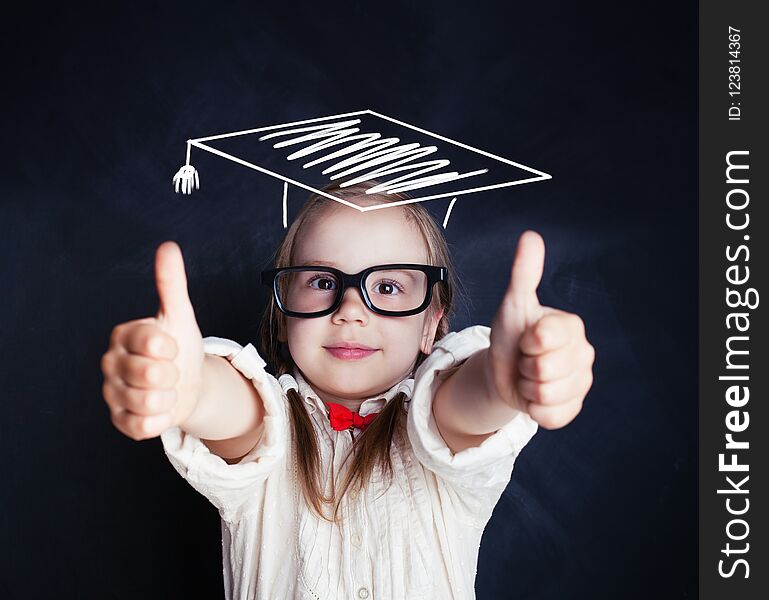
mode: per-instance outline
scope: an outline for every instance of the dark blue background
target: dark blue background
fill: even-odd
[[[356,4],[307,8],[280,1],[238,9],[226,4],[79,9],[75,5],[39,6],[6,15],[3,38],[3,128],[0,215],[0,308],[2,417],[0,421],[0,587],[7,598],[216,598],[222,595],[219,519],[215,510],[171,469],[157,439],[135,443],[113,428],[101,394],[100,360],[114,325],[157,312],[152,260],[158,243],[174,238],[184,251],[190,291],[203,334],[255,342],[264,297],[257,278],[280,238],[280,185],[210,156],[199,164],[203,189],[191,196],[174,195],[170,178],[183,162],[185,139],[369,108],[550,173],[553,180],[494,191],[456,202],[446,234],[472,302],[462,305],[451,329],[490,322],[505,288],[518,235],[526,228],[541,232],[548,248],[540,302],[579,314],[597,351],[594,385],[578,418],[564,430],[540,431],[525,449],[482,540],[476,588],[479,599],[690,598],[696,596],[697,298],[697,5],[693,2],[576,3]],[[426,204],[441,220],[449,202],[440,200]],[[305,197],[292,195],[294,212]]]

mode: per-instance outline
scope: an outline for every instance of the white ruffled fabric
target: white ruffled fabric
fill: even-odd
[[[336,526],[315,517],[306,507],[298,489],[294,447],[289,424],[287,389],[299,390],[317,434],[321,452],[321,470],[328,494],[333,473],[338,475],[352,442],[350,432],[332,430],[323,404],[298,371],[277,379],[264,370],[265,363],[251,343],[244,347],[225,338],[205,337],[205,352],[225,357],[254,384],[265,404],[264,434],[253,450],[236,464],[229,465],[198,439],[174,427],[160,435],[164,450],[174,469],[217,508],[221,517],[225,595],[226,599],[321,599],[354,598],[392,600],[473,599],[479,545],[483,531],[511,475],[516,457],[538,429],[536,422],[522,412],[478,446],[453,454],[441,437],[432,414],[432,399],[443,378],[471,355],[489,345],[490,328],[478,325],[448,335],[434,344],[433,350],[413,376],[361,404],[360,415],[378,411],[400,391],[406,392],[408,443],[390,448],[394,474],[391,486],[376,473],[359,497],[348,496],[341,504],[342,523]]]

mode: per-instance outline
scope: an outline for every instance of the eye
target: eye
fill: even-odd
[[[403,287],[397,282],[393,280],[381,280],[374,285],[374,290],[383,295],[398,295],[404,291]]]
[[[332,290],[336,289],[336,283],[335,279],[331,276],[327,274],[320,274],[314,276],[308,280],[307,285],[312,288],[324,291]],[[317,282],[318,286],[312,285]]]

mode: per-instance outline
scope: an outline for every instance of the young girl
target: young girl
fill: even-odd
[[[227,599],[472,599],[479,546],[484,528],[511,476],[514,461],[540,425],[552,429],[574,419],[592,382],[593,351],[579,317],[539,305],[536,294],[544,263],[544,243],[531,231],[520,238],[509,287],[490,329],[479,325],[449,333],[456,277],[441,230],[418,202],[364,213],[315,194],[302,208],[277,251],[274,268],[261,276],[273,293],[262,322],[261,351],[216,336],[202,339],[188,295],[181,252],[175,243],[162,243],[156,255],[156,281],[161,303],[158,316],[117,325],[102,361],[104,393],[115,427],[135,440],[160,436],[166,454],[179,474],[215,505],[221,515],[225,593]],[[332,190],[360,207],[405,199],[402,195],[365,194],[371,183]],[[275,367],[276,377],[267,372],[262,355]]]

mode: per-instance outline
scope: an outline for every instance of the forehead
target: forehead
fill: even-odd
[[[297,239],[294,251],[294,263],[305,264],[314,261],[323,261],[348,272],[356,272],[372,265],[394,263],[427,263],[427,247],[423,236],[416,225],[406,220],[405,211],[399,207],[363,212],[344,206],[330,206],[304,223]]]

